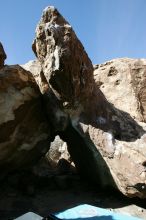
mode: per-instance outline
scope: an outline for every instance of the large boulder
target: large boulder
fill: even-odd
[[[0,71],[0,132],[0,165],[1,175],[14,170],[18,170],[27,169],[31,166],[37,163],[40,158],[48,151],[50,142],[50,129],[46,118],[44,112],[42,105],[42,99],[41,94],[30,72],[28,72],[18,65],[8,66],[3,67]]]
[[[36,37],[34,41],[32,46],[33,50],[41,64],[45,79],[57,97],[57,98],[62,100],[63,104],[67,106],[70,105],[75,108],[82,100],[87,98],[93,89],[93,78],[92,71],[93,73],[93,68],[92,64],[85,51],[81,43],[77,38],[72,28],[69,24],[60,14],[54,7],[47,7],[43,12],[42,18],[37,26],[36,31]],[[88,86],[88,94],[87,91],[86,86]]]
[[[33,44],[33,49],[38,59],[38,63],[41,67],[39,73],[34,75],[43,95],[47,114],[52,127],[55,134],[59,134],[62,139],[68,143],[68,150],[79,172],[87,179],[95,183],[104,186],[109,186],[118,188],[124,194],[131,197],[135,196],[146,197],[145,157],[145,132],[144,127],[137,123],[129,113],[120,109],[109,102],[96,84],[93,78],[93,66],[84,49],[71,27],[67,22],[54,7],[47,7],[44,11],[36,30],[36,37]]]
[[[83,103],[85,103],[92,92],[93,88],[93,68],[92,64],[81,43],[77,38],[72,28],[69,24],[60,14],[53,6],[51,7],[47,7],[43,12],[42,18],[37,26],[36,31],[36,37],[33,43],[32,47],[38,59],[41,64],[42,70],[40,73],[40,76],[42,83],[38,83],[43,94],[47,94],[47,100],[49,96],[52,103],[49,107],[53,106],[55,108],[48,111],[50,112],[54,112],[55,115],[52,115],[53,123],[56,130],[61,130],[60,125],[63,130],[66,126],[68,119],[67,115],[62,111],[62,107],[69,111],[71,108],[73,116],[79,113],[83,107]],[[56,100],[54,104],[55,98]]]
[[[4,65],[5,60],[7,57],[2,44],[0,41],[0,67],[1,69]]]

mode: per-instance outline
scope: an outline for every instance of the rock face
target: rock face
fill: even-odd
[[[35,39],[32,47],[40,63],[41,63],[42,69],[40,76],[42,82],[41,87],[41,91],[46,95],[49,91],[49,96],[53,97],[53,101],[56,98],[58,102],[56,113],[58,116],[58,122],[63,119],[66,127],[64,118],[68,117],[60,110],[59,112],[60,104],[69,111],[69,109],[74,109],[74,114],[77,114],[78,111],[81,111],[83,103],[85,103],[93,90],[93,67],[90,60],[87,55],[82,45],[76,36],[72,28],[68,23],[59,13],[54,7],[47,7],[44,11],[41,19],[36,29],[36,39]],[[56,115],[53,118],[53,124],[55,121]],[[57,126],[59,125],[56,121]]]
[[[50,148],[46,155],[47,158],[49,162],[52,166],[52,167],[56,167],[60,160],[63,159],[69,162],[71,162],[70,156],[67,150],[67,144],[62,140],[61,140],[59,136],[56,136],[55,140],[51,143]]]
[[[133,59],[123,58],[121,59],[116,59],[100,65],[96,67],[95,65],[95,69],[94,74],[96,83],[100,88],[105,95],[108,100],[109,101],[115,105],[115,107],[120,109],[128,113],[135,119],[141,122],[146,122],[146,66],[146,60],[142,59]]]
[[[7,57],[2,44],[1,43],[0,41],[0,70],[4,65],[5,60]]]
[[[146,92],[145,86],[146,80],[146,60],[142,59],[132,59],[125,58],[121,59],[116,59],[100,65],[95,66],[94,76],[96,83],[105,95],[109,101],[113,104],[115,108],[126,116],[130,116],[132,121],[126,124],[128,125],[133,123],[133,132],[129,127],[125,128],[125,132],[120,132],[120,138],[115,137],[113,140],[114,152],[114,157],[109,160],[109,166],[113,176],[116,176],[115,180],[117,185],[120,186],[120,190],[125,194],[129,196],[136,195],[140,197],[145,197],[146,189],[146,165],[145,161],[146,147],[146,133],[145,112],[146,98],[145,100]],[[112,120],[118,122],[119,122],[119,129],[121,129],[123,124],[120,118],[113,117]],[[127,135],[126,140],[123,136]],[[129,136],[133,133],[132,137]]]
[[[44,83],[42,76],[43,74],[41,65],[39,61],[37,60],[32,60],[27,63],[23,65],[21,65],[22,67],[23,68],[28,71],[31,72],[34,78],[40,89],[41,93],[43,93],[45,81]]]
[[[36,84],[31,74],[16,64],[15,66],[7,66],[3,67],[0,71],[0,116],[0,165],[1,175],[8,172],[12,170],[17,170],[26,169],[30,166],[38,162],[39,158],[47,152],[49,148],[50,131],[42,107],[41,93],[40,93]]]
[[[115,106],[109,102],[99,88],[99,84],[102,84],[102,80],[96,79],[97,85],[93,78],[93,66],[84,49],[71,27],[54,7],[47,7],[44,11],[36,30],[36,37],[33,44],[33,49],[38,59],[38,63],[40,70],[34,76],[44,97],[44,101],[48,118],[53,129],[54,134],[59,134],[62,139],[68,143],[68,150],[79,172],[89,180],[95,183],[104,186],[110,186],[118,188],[124,194],[130,197],[138,196],[139,197],[146,197],[145,154],[145,139],[146,139],[144,126],[135,121],[133,115],[135,113],[128,112],[128,107],[126,103],[122,110],[120,104]],[[144,104],[143,76],[138,80],[133,73],[133,80],[137,94],[141,94],[141,99]],[[111,68],[110,74],[116,74],[115,70]],[[123,87],[123,91],[130,89]],[[139,76],[143,74],[141,70]],[[125,87],[127,84],[122,83]],[[134,117],[142,117],[138,115]]]

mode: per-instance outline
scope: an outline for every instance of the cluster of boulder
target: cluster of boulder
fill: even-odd
[[[9,66],[4,64],[6,56],[2,45],[0,43],[0,111],[1,115],[0,120],[0,162],[1,178],[9,173],[13,170],[26,170],[36,166],[39,161],[42,157],[47,157],[50,164],[55,165],[63,158],[70,163],[74,163],[76,168],[80,175],[98,186],[115,188],[121,191],[125,195],[129,197],[135,197],[146,198],[146,86],[146,60],[142,59],[130,59],[126,58],[113,60],[103,64],[93,66],[81,43],[70,25],[60,14],[54,7],[47,7],[43,12],[41,19],[36,28],[36,36],[34,41],[32,47],[37,59],[21,66],[17,65]],[[65,143],[58,142],[58,134]],[[57,144],[51,144],[57,135]]]

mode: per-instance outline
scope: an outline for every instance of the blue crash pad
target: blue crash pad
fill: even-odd
[[[53,219],[70,220],[140,220],[140,218],[134,217],[127,215],[126,215],[115,213],[106,209],[100,208],[93,206],[85,204],[84,205],[80,205],[70,209],[65,210],[65,211],[53,214],[49,217],[55,218]]]

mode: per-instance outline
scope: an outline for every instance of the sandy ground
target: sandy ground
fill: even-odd
[[[50,213],[61,211],[81,204],[88,204],[113,210],[117,212],[131,214],[131,215],[141,217],[142,219],[146,219],[146,200],[134,199],[130,199],[125,197],[119,193],[111,190],[106,191],[98,187],[94,187],[84,182],[78,176],[74,176],[71,181],[67,181],[70,179],[66,176],[61,176],[48,182],[44,180],[40,182],[34,188],[34,179],[32,184],[26,184],[24,180],[24,182],[16,182],[15,177],[12,182],[12,180],[3,182],[0,188],[0,220],[9,220],[14,219],[19,216],[27,212],[31,211],[42,216],[46,216]],[[35,179],[36,183],[39,180]]]

